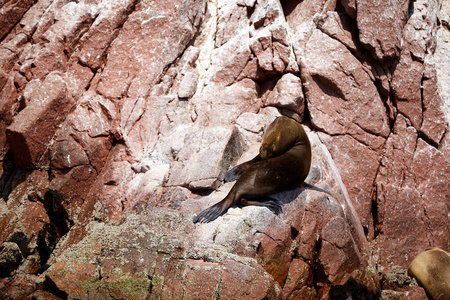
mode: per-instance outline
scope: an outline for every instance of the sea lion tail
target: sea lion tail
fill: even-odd
[[[222,208],[223,202],[222,204],[223,201],[220,202],[206,209],[201,212],[193,219],[193,223],[198,223],[196,222],[204,223],[208,223],[214,220],[225,213],[226,211],[227,210]]]
[[[325,193],[329,195],[330,196],[334,197],[335,196],[330,193],[330,192],[318,187],[312,185],[305,182],[304,182],[299,186],[302,188],[309,189]]]

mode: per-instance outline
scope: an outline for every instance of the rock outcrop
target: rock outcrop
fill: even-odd
[[[266,0],[86,1],[49,0],[9,1],[0,4],[0,267],[0,294],[6,299],[123,299],[331,299],[423,299],[425,292],[404,272],[415,256],[429,246],[449,250],[450,172],[450,78],[449,67],[450,7],[446,1],[434,0],[376,2],[363,0],[291,1]],[[313,185],[273,195],[283,204],[283,214],[275,215],[265,207],[233,208],[210,224],[192,224],[192,218],[201,210],[221,200],[232,186],[226,171],[257,154],[265,126],[279,115],[286,115],[304,124],[312,144],[313,162],[306,183]]]

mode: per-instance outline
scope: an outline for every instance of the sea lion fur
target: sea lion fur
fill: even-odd
[[[440,248],[434,247],[418,254],[411,263],[408,268],[408,276],[415,277],[428,294],[428,296],[435,300],[450,300],[450,254]]]
[[[241,206],[254,205],[263,206],[267,207],[277,214],[281,212],[281,207],[278,202],[268,197],[269,195],[294,188],[300,185],[306,178],[309,172],[311,164],[311,146],[308,137],[301,124],[285,116],[281,116],[271,123],[264,134],[262,144],[258,155],[251,160],[240,165],[235,169],[235,173],[242,174],[236,182],[228,194],[223,200],[199,213],[193,220],[194,223],[200,222],[205,223],[210,222],[226,212],[230,206],[235,205]]]

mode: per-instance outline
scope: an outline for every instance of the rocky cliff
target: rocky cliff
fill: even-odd
[[[450,5],[448,1],[294,0],[178,0],[172,1],[112,0],[7,0],[0,3],[0,291],[3,298],[64,299],[343,299],[421,299],[426,293],[402,272],[418,253],[431,246],[449,250],[450,162]],[[313,146],[313,163],[307,182],[317,189],[302,188],[274,195],[285,204],[279,216],[262,207],[231,208],[227,214],[208,224],[192,224],[192,218],[204,208],[222,199],[234,183],[224,180],[231,167],[256,155],[264,127],[282,113],[303,123]]]

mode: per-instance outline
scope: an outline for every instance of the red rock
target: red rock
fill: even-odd
[[[359,31],[359,38],[362,45],[372,52],[372,54],[377,60],[381,61],[398,57],[401,48],[402,31],[407,19],[409,1],[403,0],[399,0],[391,3],[385,2],[374,3],[373,1],[365,0],[360,1],[356,1],[357,20],[357,24]]]
[[[44,276],[38,276],[26,274],[17,274],[13,281],[11,278],[3,278],[0,282],[0,293],[4,296],[8,297],[12,299],[22,299],[27,297],[37,289],[41,287],[44,280]]]
[[[64,52],[63,47],[59,44],[48,44],[44,46],[34,45],[34,50],[30,53],[32,61],[30,71],[33,79],[39,79],[43,80],[47,76],[53,71],[64,72],[66,68],[67,64],[67,58]]]
[[[19,247],[16,243],[12,242],[3,242],[0,247],[0,266],[1,271],[0,276],[2,278],[11,276],[15,269],[19,266],[23,259],[22,254]]]
[[[58,170],[69,169],[77,166],[89,164],[89,159],[85,152],[83,148],[73,137],[68,134],[64,135],[61,134],[57,137],[53,146],[52,145],[51,154],[52,167]]]
[[[308,42],[306,49],[306,55],[302,59],[302,65],[301,74],[313,126],[325,131],[330,134],[350,134],[356,139],[376,149],[381,147],[383,142],[373,135],[386,137],[389,131],[389,127],[383,105],[375,86],[369,76],[361,67],[359,62],[344,45],[317,30],[316,29]],[[349,78],[348,74],[353,74]]]
[[[240,299],[262,299],[266,297],[269,299],[278,299],[279,287],[270,276],[265,275],[261,267],[253,263],[248,265],[231,260],[227,260],[223,265],[222,280],[220,287],[221,287],[220,297],[226,299],[231,299],[235,298]],[[239,281],[239,285],[235,284]]]
[[[381,155],[355,140],[351,136],[345,135],[346,136],[326,137],[322,135],[324,141],[329,148],[329,150],[338,168],[342,170],[340,174],[348,192],[353,205],[363,226],[367,232],[371,231],[373,226],[372,213],[372,197],[373,183],[377,175]]]
[[[16,181],[11,182],[18,188],[11,190],[9,201],[4,206],[8,208],[8,212],[1,220],[1,224],[3,229],[0,234],[0,242],[9,241],[14,242],[19,244],[25,256],[29,255],[35,250],[38,233],[42,228],[44,224],[50,222],[41,200],[43,200],[46,186],[48,183],[48,174],[44,171],[37,170],[21,174],[16,174]]]
[[[396,70],[394,71],[391,85],[395,95],[399,112],[406,116],[412,123],[416,130],[419,130],[422,122],[421,85],[424,67],[422,63],[412,60],[410,53],[404,51],[401,55],[399,64],[396,66]]]
[[[183,294],[183,298],[190,299],[212,298],[216,295],[218,295],[220,290],[220,286],[221,266],[217,264],[210,263],[199,261],[191,260],[187,260],[185,270],[184,272],[185,276],[185,289]]]
[[[26,36],[29,37],[34,33],[38,26],[39,22],[52,2],[51,0],[47,0],[43,1],[39,1],[36,3],[28,10],[20,21],[20,25],[21,29]]]
[[[14,123],[7,128],[7,139],[17,165],[22,168],[32,168],[37,166],[59,124],[63,121],[65,116],[73,109],[74,101],[68,93],[67,85],[63,77],[57,73],[53,73],[46,78],[30,105],[20,112],[15,118]]]
[[[31,0],[23,1],[18,1],[10,0],[2,4],[2,12],[0,20],[0,40],[2,40],[5,36],[13,27],[20,19],[23,15],[35,2]]]
[[[404,292],[401,298],[399,299],[404,300],[410,299],[412,300],[416,300],[427,299],[428,297],[425,291],[422,287],[416,286],[412,286],[409,291]]]
[[[97,172],[89,165],[75,166],[63,174],[55,173],[55,177],[48,186],[48,190],[52,193],[53,200],[52,205],[59,206],[67,213],[70,220],[75,220],[79,213],[79,208],[82,204],[84,199],[90,190],[97,176]]]
[[[41,300],[60,300],[61,298],[56,296],[51,293],[47,291],[40,290],[35,292],[31,295],[34,298],[32,299]]]
[[[447,242],[444,237],[449,228],[446,219],[444,204],[449,193],[447,187],[439,179],[447,176],[449,169],[442,153],[422,140],[417,138],[417,131],[407,123],[405,118],[398,116],[393,135],[388,140],[386,146],[386,153],[381,165],[377,180],[377,218],[379,235],[375,241],[376,248],[379,255],[379,262],[388,272],[394,264],[406,268],[415,256],[425,248],[431,246],[444,247]],[[415,228],[415,234],[411,236],[409,228]],[[430,202],[433,198],[437,202]],[[399,215],[403,218],[394,217]]]
[[[92,79],[94,75],[91,70],[90,68],[83,66],[79,64],[75,64],[71,70],[68,73],[69,78],[71,78],[71,84],[72,96],[76,99],[80,98],[87,88],[91,82]]]
[[[301,259],[293,259],[290,265],[288,276],[285,283],[283,287],[283,298],[287,299],[290,296],[291,299],[310,299],[314,296],[313,285],[313,271],[311,267],[305,262]],[[305,298],[301,298],[301,296]]]
[[[445,248],[448,244],[448,233],[450,229],[450,225],[448,221],[448,203],[450,192],[449,186],[441,179],[446,178],[450,175],[449,159],[441,152],[421,139],[418,139],[417,145],[412,165],[411,171],[413,172],[415,185],[423,200],[423,208],[426,215],[425,221],[428,229],[426,235],[428,240],[429,246]],[[425,248],[426,244],[422,246]]]
[[[5,127],[10,125],[13,119],[14,113],[18,105],[15,105],[15,100],[17,97],[17,91],[14,86],[13,77],[10,77],[3,88],[0,93],[0,122],[7,126]],[[1,146],[4,147],[4,142]],[[6,140],[1,140],[3,142]]]
[[[421,132],[436,145],[440,144],[448,125],[443,112],[441,109],[443,102],[441,97],[438,91],[436,75],[435,71],[429,66],[425,68],[425,72],[429,72],[432,74],[424,74],[422,85],[423,85],[423,118],[422,125],[420,129]]]
[[[261,264],[268,273],[272,275],[274,279],[282,286],[287,278],[292,258],[292,254],[287,246],[292,243],[291,237],[288,234],[288,230],[280,226],[274,226],[268,229],[258,248],[258,257]]]
[[[103,4],[94,22],[80,42],[80,46],[75,53],[81,63],[88,66],[92,69],[97,69],[103,65],[106,59],[106,52],[111,43],[118,34],[119,34],[120,28],[126,20],[126,16],[130,14],[132,7],[136,1],[130,0],[120,3],[121,4],[115,3]]]
[[[347,15],[338,13],[333,11],[328,11],[326,15],[317,15],[314,20],[320,30],[329,36],[339,41],[343,44],[350,50],[355,53],[358,48],[357,35],[354,27],[353,28],[351,19]]]

